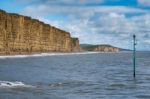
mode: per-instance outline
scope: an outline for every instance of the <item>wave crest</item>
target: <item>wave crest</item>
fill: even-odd
[[[22,82],[17,81],[13,82],[7,81],[0,81],[0,88],[10,88],[23,87],[33,87],[35,86],[25,84]]]

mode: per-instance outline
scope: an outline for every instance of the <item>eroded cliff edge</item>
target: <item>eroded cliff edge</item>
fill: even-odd
[[[70,33],[63,30],[57,28],[48,24],[46,24],[36,19],[33,19],[30,17],[20,15],[11,13],[8,13],[2,10],[0,10],[0,53],[3,54],[20,54],[24,53],[43,52],[65,52],[80,51],[80,48],[79,41],[80,40],[71,38]]]

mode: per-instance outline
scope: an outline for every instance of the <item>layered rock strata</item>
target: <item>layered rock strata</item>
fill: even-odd
[[[57,28],[48,24],[46,24],[36,19],[33,19],[30,17],[20,15],[11,13],[6,13],[5,11],[1,10],[0,11],[0,53],[3,54],[11,54],[15,53],[19,54],[24,53],[43,52],[64,52],[79,51],[79,40],[77,40],[74,44],[73,38],[71,38],[70,33],[63,30]]]

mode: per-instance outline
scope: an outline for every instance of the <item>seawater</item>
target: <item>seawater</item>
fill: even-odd
[[[132,52],[107,53],[100,53],[94,52],[96,53],[71,53],[67,54],[63,53],[40,54],[32,55],[26,56],[28,55],[10,56],[0,56],[0,99],[150,99],[150,52],[138,52],[137,55],[136,75],[136,79],[133,78]]]

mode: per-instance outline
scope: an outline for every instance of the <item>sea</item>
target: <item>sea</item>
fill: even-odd
[[[2,56],[0,56],[0,99],[150,99],[150,52],[137,52],[136,59],[136,78],[133,77],[133,63],[132,52],[128,51],[127,52],[107,53],[93,52],[71,53],[46,53],[31,55]]]

